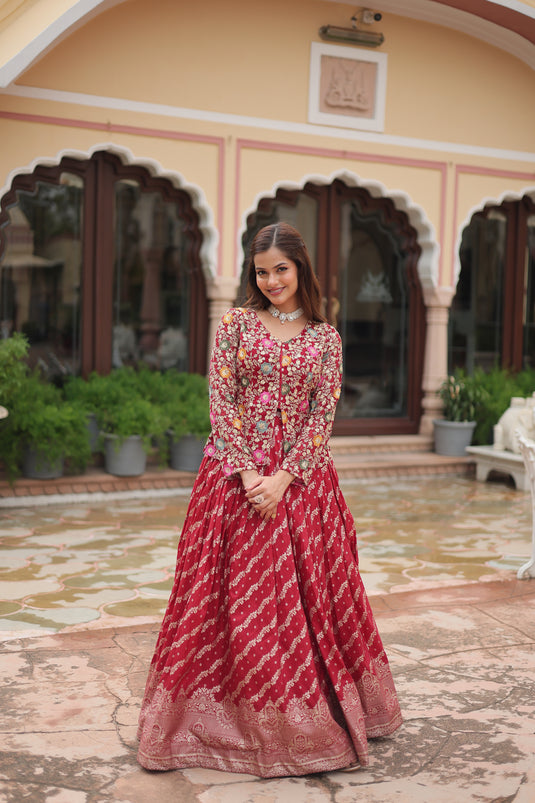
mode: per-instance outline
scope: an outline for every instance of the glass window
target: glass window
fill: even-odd
[[[134,365],[140,361],[162,370],[173,368],[182,371],[188,370],[189,306],[189,277],[184,228],[176,203],[164,201],[158,192],[142,192],[138,182],[124,180],[116,183],[115,198],[115,244],[113,310],[112,366]]]
[[[461,270],[449,320],[450,368],[461,367],[471,373],[476,365],[487,370],[501,363],[505,263],[507,230],[507,216],[498,210],[492,210],[485,216],[475,216],[463,233],[460,251]]]
[[[334,298],[336,319],[343,343],[345,374],[343,390],[339,405],[341,414],[350,417],[405,416],[407,395],[408,292],[405,274],[405,260],[400,246],[391,228],[384,225],[380,210],[365,215],[357,201],[342,201],[338,270]]]
[[[255,213],[250,216],[243,240],[244,256],[248,253],[251,239],[261,227],[281,220],[294,225],[304,236],[321,289],[324,315],[340,332],[343,346],[344,381],[335,423],[336,434],[381,434],[402,431],[407,433],[417,431],[421,409],[421,368],[423,361],[424,327],[424,306],[416,268],[419,251],[416,234],[404,213],[398,211],[388,198],[375,199],[363,188],[351,188],[337,179],[331,185],[321,186],[309,183],[300,191],[279,189],[275,198],[261,200]],[[240,301],[245,297],[246,265],[244,260]]]
[[[470,372],[477,366],[489,371],[495,365],[514,371],[535,366],[535,202],[525,195],[520,201],[505,201],[498,207],[490,207],[475,215],[463,233],[460,254],[461,269],[451,310],[449,326],[449,358],[450,370],[460,366]]]
[[[9,192],[0,201],[0,336],[6,338],[16,331],[27,334],[30,344],[30,362],[55,381],[68,374],[107,373],[111,368],[143,362],[157,369],[174,369],[206,372],[207,304],[200,259],[201,239],[198,216],[186,191],[174,188],[168,180],[151,176],[142,166],[125,166],[117,157],[102,150],[88,160],[65,159],[56,167],[38,166],[32,175],[16,177]]]
[[[59,184],[38,181],[33,191],[16,191],[17,204],[8,209],[8,224],[5,230],[5,247],[0,262],[0,305],[1,334],[4,339],[16,331],[26,333],[30,344],[30,363],[34,366],[38,364],[47,375],[78,373],[80,368],[80,303],[82,258],[83,183],[77,176],[61,173]]]

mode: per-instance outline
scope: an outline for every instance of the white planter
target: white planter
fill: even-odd
[[[476,422],[456,422],[437,419],[433,421],[434,427],[434,449],[437,454],[444,456],[466,456],[466,447],[470,446],[474,430],[476,426]]]
[[[132,436],[127,438],[120,443],[116,435],[110,434],[106,434],[104,447],[105,467],[106,471],[111,474],[117,476],[139,476],[145,472],[147,458],[142,439],[140,436]]]

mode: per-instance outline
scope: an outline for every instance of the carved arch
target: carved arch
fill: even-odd
[[[11,171],[3,188],[0,189],[0,201],[2,212],[10,202],[9,200],[13,181],[25,175],[32,175],[37,168],[57,167],[63,159],[72,159],[82,161],[89,160],[96,152],[105,151],[119,158],[122,165],[143,168],[154,178],[165,179],[175,188],[187,193],[190,198],[192,206],[198,217],[198,226],[202,236],[202,242],[200,246],[200,256],[203,273],[206,280],[213,279],[217,272],[219,234],[216,228],[212,211],[201,188],[189,182],[178,172],[165,170],[157,160],[137,157],[127,148],[111,143],[100,143],[94,145],[86,151],[64,149],[53,157],[37,157],[29,165],[18,167]],[[3,219],[0,215],[0,228]]]
[[[237,236],[238,240],[238,263],[235,267],[237,277],[241,276],[241,246],[242,238],[247,229],[248,216],[254,213],[262,199],[268,197],[275,198],[278,190],[303,190],[306,184],[330,185],[338,179],[350,187],[359,187],[367,190],[373,198],[389,198],[396,209],[405,213],[410,223],[416,231],[421,252],[417,268],[422,287],[431,289],[438,286],[440,246],[436,238],[435,230],[422,207],[412,201],[408,194],[400,190],[388,190],[381,182],[363,179],[351,171],[341,170],[328,175],[308,174],[299,182],[279,181],[267,193],[263,191],[258,193],[250,207],[244,211]]]

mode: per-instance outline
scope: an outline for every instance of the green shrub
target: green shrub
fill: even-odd
[[[445,421],[464,422],[477,420],[479,411],[485,399],[486,392],[474,376],[469,376],[465,372],[458,370],[444,381],[439,389],[438,394],[443,404],[443,414]]]
[[[62,455],[66,460],[70,470],[79,472],[84,470],[91,456],[85,411],[80,405],[64,401],[60,390],[53,385],[43,381],[37,372],[29,373],[25,368],[25,374],[11,394],[9,414],[0,431],[0,456],[5,466],[9,478],[12,482],[21,472],[21,465],[25,448],[30,446],[45,454],[52,463]]]
[[[191,434],[199,438],[207,438],[210,432],[208,384],[207,378],[198,374],[189,374],[170,370],[163,375],[164,388],[162,392],[163,401],[162,406],[163,413],[166,417],[168,429],[172,430],[174,436],[177,440],[184,435]]]
[[[29,345],[28,341],[25,336],[19,333],[15,333],[12,337],[0,340],[0,403],[9,410],[27,375],[28,371],[25,359],[28,353]]]
[[[493,428],[510,405],[511,398],[515,396],[529,397],[535,390],[535,370],[530,369],[514,374],[504,369],[496,367],[486,373],[480,368],[476,368],[473,375],[473,381],[484,390],[484,397],[479,408],[477,416],[477,423],[472,443],[479,445],[485,445],[493,442]]]

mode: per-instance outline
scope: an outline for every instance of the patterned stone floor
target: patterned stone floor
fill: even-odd
[[[393,738],[371,742],[371,766],[365,770],[263,780],[250,776],[195,769],[166,773],[147,773],[135,763],[135,730],[145,678],[172,577],[175,549],[189,494],[143,497],[128,501],[101,501],[0,510],[0,736],[0,803],[331,803],[533,803],[535,795],[535,581],[516,579],[516,571],[531,555],[531,496],[503,486],[450,477],[404,481],[344,482],[342,486],[358,524],[361,568],[395,677],[406,724]]]
[[[172,584],[176,546],[189,498],[188,489],[172,496],[140,495],[137,500],[72,503],[0,510],[0,635],[55,632],[83,628],[116,626],[128,623],[160,621]],[[400,481],[342,481],[342,487],[357,523],[361,569],[369,596],[489,580],[515,572],[530,556],[531,518],[530,495],[499,484],[481,484],[469,479],[447,477]]]

